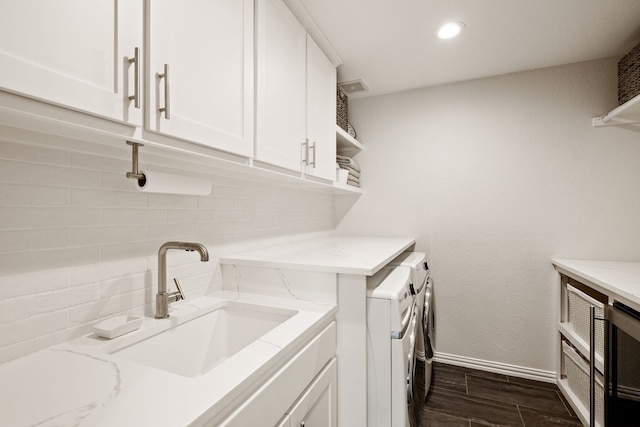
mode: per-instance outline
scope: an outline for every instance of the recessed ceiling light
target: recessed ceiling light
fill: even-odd
[[[442,25],[439,29],[437,33],[438,37],[442,39],[450,39],[455,37],[459,35],[466,27],[464,23],[460,22],[450,22]]]

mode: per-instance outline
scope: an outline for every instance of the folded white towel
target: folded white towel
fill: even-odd
[[[336,156],[337,162],[340,166],[348,166],[359,172],[361,171],[361,170],[358,164],[351,158],[347,156],[338,155]]]
[[[340,168],[348,171],[350,175],[360,178],[360,172],[350,167],[345,165],[341,165]]]

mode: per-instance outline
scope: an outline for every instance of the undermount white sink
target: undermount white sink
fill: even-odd
[[[121,349],[111,352],[114,355],[186,377],[194,377],[202,375],[262,337],[297,313],[293,310],[228,301],[212,311]]]

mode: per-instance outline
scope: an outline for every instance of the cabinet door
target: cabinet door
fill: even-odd
[[[336,363],[334,358],[314,381],[299,399],[290,412],[291,427],[334,427],[337,425],[336,396]]]
[[[179,138],[233,153],[248,156],[253,155],[253,0],[183,0],[179,1],[159,0],[146,0],[148,69],[147,74],[148,96],[146,122],[147,130]],[[165,76],[165,64],[168,71]]]
[[[308,35],[307,40],[307,90],[306,113],[307,136],[310,146],[310,157],[307,170],[307,174],[334,181],[336,176],[336,144],[335,127],[336,105],[336,69],[312,38]]]
[[[305,102],[306,32],[293,14],[281,0],[257,0],[257,126],[256,159],[260,161],[301,172],[303,160],[306,156],[306,148],[302,150],[305,139]]]
[[[134,55],[135,47],[142,49],[143,31],[143,0],[131,0],[120,2],[109,0],[88,1],[84,0],[63,0],[49,1],[27,0],[1,0],[0,8],[0,88],[63,106],[120,121],[141,124],[142,113],[128,97],[134,94],[134,74],[135,64],[128,62]]]

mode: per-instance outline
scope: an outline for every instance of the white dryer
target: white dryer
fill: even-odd
[[[411,282],[411,269],[404,267],[384,268],[367,280],[367,323],[368,427],[410,427],[413,423],[408,415],[414,411],[408,407],[414,403],[413,392],[413,383],[415,372],[415,338],[417,323],[417,304],[409,286]]]
[[[433,284],[429,274],[429,270],[426,258],[426,254],[421,252],[404,252],[389,263],[389,266],[403,266],[411,269],[411,289],[417,300],[417,306],[418,324],[416,336],[416,358],[424,363],[424,394],[416,397],[423,402],[425,400],[430,388],[432,375],[432,365],[435,348],[435,314]]]

